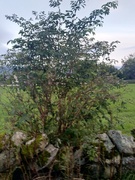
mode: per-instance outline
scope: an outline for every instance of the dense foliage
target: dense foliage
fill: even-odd
[[[87,17],[80,19],[76,16],[78,11],[85,7],[85,1],[70,1],[71,9],[64,12],[62,12],[60,5],[62,1],[50,1],[50,6],[57,9],[56,10],[48,13],[43,12],[39,13],[33,11],[34,19],[25,20],[23,17],[19,18],[17,15],[5,16],[10,20],[16,23],[20,26],[20,37],[13,40],[9,41],[12,45],[12,49],[10,49],[5,57],[6,64],[13,69],[13,79],[15,79],[14,84],[17,83],[17,94],[12,103],[11,112],[14,112],[13,118],[17,125],[26,130],[26,126],[32,133],[43,131],[59,136],[67,131],[67,132],[73,128],[77,128],[78,124],[85,126],[86,122],[94,120],[101,122],[101,118],[106,118],[108,122],[112,121],[112,117],[109,106],[110,101],[115,101],[115,96],[110,94],[110,90],[117,84],[114,80],[114,78],[107,73],[101,73],[101,68],[98,64],[101,60],[101,58],[110,61],[109,55],[116,48],[116,41],[110,44],[106,41],[99,42],[94,40],[93,35],[95,32],[95,28],[102,25],[104,16],[110,14],[110,8],[117,8],[117,2],[110,2],[102,6],[102,8],[95,10]],[[24,91],[18,91],[20,88]]]
[[[34,19],[27,20],[14,14],[6,18],[18,24],[21,28],[19,33],[20,37],[10,41],[12,47],[5,56],[6,65],[12,69],[12,79],[13,87],[10,95],[12,95],[10,108],[8,107],[9,118],[14,128],[18,128],[22,130],[27,131],[31,136],[43,132],[47,133],[52,143],[58,146],[62,147],[66,145],[70,147],[75,147],[79,148],[83,143],[84,139],[90,139],[95,134],[106,131],[108,129],[113,127],[113,122],[114,118],[112,113],[110,104],[115,102],[117,98],[116,94],[115,94],[112,89],[119,85],[117,80],[113,75],[112,71],[114,71],[111,65],[107,71],[105,64],[99,64],[104,60],[110,63],[110,53],[115,49],[117,41],[109,44],[107,41],[95,41],[93,37],[96,27],[102,26],[104,17],[109,14],[111,8],[117,8],[117,2],[108,2],[99,9],[92,11],[88,17],[78,18],[77,14],[86,4],[85,0],[70,1],[71,8],[63,12],[61,9],[61,0],[50,0],[50,7],[55,8],[55,10],[47,14],[44,12],[38,13],[34,11],[33,12]]]

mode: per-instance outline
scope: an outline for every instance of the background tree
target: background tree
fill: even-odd
[[[129,55],[128,57],[123,60],[123,64],[120,70],[121,72],[122,77],[126,80],[131,80],[135,79],[135,55]]]
[[[108,64],[104,62],[98,64],[99,66],[99,71],[101,74],[102,76],[102,74],[111,75],[116,75],[116,77],[119,73],[118,69],[113,65],[109,63],[110,64]]]

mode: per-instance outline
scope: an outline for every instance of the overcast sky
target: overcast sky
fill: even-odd
[[[101,40],[106,40],[110,42],[113,41],[118,40],[121,42],[118,46],[114,53],[112,53],[111,58],[117,59],[119,61],[117,65],[121,65],[121,59],[128,56],[130,54],[131,54],[135,53],[135,23],[134,19],[135,15],[135,0],[119,0],[118,2],[119,4],[117,9],[111,11],[110,15],[105,17],[103,27],[97,28],[96,33],[96,39]],[[31,11],[45,11],[46,13],[50,10],[48,4],[48,0],[0,0],[0,54],[5,53],[7,48],[7,42],[11,39],[17,37],[17,34],[19,30],[18,26],[12,22],[8,20],[6,20],[5,15],[10,15],[14,14],[14,13],[27,19],[28,19],[33,16],[32,15]],[[104,4],[110,0],[87,0],[87,5],[85,9],[79,12],[79,16],[82,17],[86,15],[86,16],[93,10],[99,8]],[[69,2],[69,0],[63,0],[63,9],[67,9]]]

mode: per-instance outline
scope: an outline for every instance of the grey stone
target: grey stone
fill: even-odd
[[[35,140],[35,137],[25,143],[26,146],[30,146],[31,144],[35,142],[36,138]]]
[[[49,156],[48,160],[46,164],[46,167],[50,165],[53,161],[55,158],[57,154],[59,149],[55,147],[51,144],[49,144],[45,149],[49,154],[50,152],[50,158]]]
[[[106,166],[104,172],[104,177],[105,179],[109,179],[115,175],[116,173],[117,172],[115,167],[113,166]]]
[[[106,151],[110,153],[115,146],[111,141],[107,134],[105,133],[101,134],[99,134],[98,137],[102,142],[103,140],[104,145],[106,149]]]
[[[13,167],[19,164],[19,162],[16,158],[14,153],[15,151],[15,149],[10,149],[10,151],[8,150],[6,150],[1,153],[0,154],[0,172],[4,172],[12,167]]]
[[[133,157],[123,157],[122,160],[122,165],[126,168],[130,170],[135,171],[135,157],[131,156]]]
[[[135,144],[134,139],[132,136],[128,137],[129,136],[123,135],[121,133],[121,131],[112,130],[111,129],[108,133],[109,138],[111,139],[113,143],[117,148],[118,151],[123,154],[130,155],[134,155],[135,153]]]
[[[106,158],[105,163],[109,165],[111,164],[120,165],[121,159],[120,155],[119,155],[117,156],[116,156],[111,159],[107,159]]]
[[[41,137],[41,139],[39,143],[39,148],[37,149],[37,153],[41,152],[39,151],[44,151],[45,147],[47,146],[49,142],[48,138],[46,134],[42,134]]]
[[[34,138],[30,140],[25,143],[26,146],[31,146],[31,144],[35,144],[35,148],[36,146],[35,150],[35,154],[39,154],[37,153],[44,151],[46,146],[47,146],[49,142],[48,139],[47,135],[46,134],[42,134],[38,136],[35,138],[34,136]]]
[[[26,141],[27,135],[26,134],[20,131],[16,131],[18,132],[15,132],[11,139],[15,146],[21,146],[24,141],[25,139]]]
[[[36,165],[34,165],[38,172],[39,171],[40,171],[46,168],[46,167],[50,167],[50,166],[53,162],[54,161],[59,149],[55,147],[51,144],[50,144],[45,148],[45,152],[46,151],[50,154],[48,158],[46,164],[45,162],[44,166],[41,167],[37,165],[36,161],[35,164]]]

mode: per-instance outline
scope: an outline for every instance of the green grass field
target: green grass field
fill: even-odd
[[[117,112],[116,111],[116,107],[120,106],[119,105],[118,103],[114,104],[113,107],[114,111],[114,115],[115,115],[118,117],[119,123],[117,123],[116,128],[120,130],[125,134],[130,134],[131,130],[135,128],[135,84],[128,84],[127,86],[121,89],[121,91],[122,95],[120,100],[122,100],[124,107],[121,111]],[[6,107],[7,109],[10,102],[8,97],[7,97],[9,89],[5,89],[1,87],[0,90],[0,133],[2,133],[9,130],[10,128],[10,123],[6,121],[7,114],[5,110]],[[3,105],[4,103],[4,107]]]
[[[133,129],[135,129],[135,84],[129,84],[121,90],[122,94],[121,100],[122,100],[124,107],[121,111],[117,114],[119,119],[121,122],[123,127],[122,127],[119,125],[117,125],[117,128],[121,130],[122,132],[126,134],[130,134],[130,131]]]

